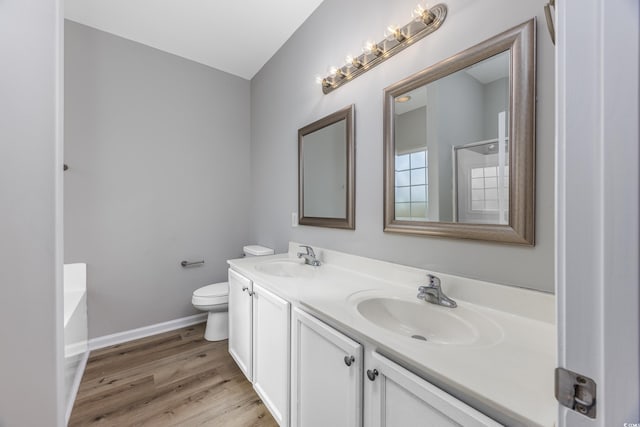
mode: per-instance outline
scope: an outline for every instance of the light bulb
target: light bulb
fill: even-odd
[[[425,11],[425,8],[420,4],[418,4],[414,10],[412,12],[412,18],[417,19],[423,18],[422,17]]]
[[[396,35],[397,31],[397,26],[395,25],[389,25],[384,32],[384,36],[386,39],[390,39]]]
[[[405,38],[399,26],[395,25],[392,25],[388,26],[384,33],[385,39],[389,41],[391,41],[395,40],[399,42],[400,42]]]
[[[376,42],[375,42],[371,40],[367,40],[363,48],[363,52],[367,54],[377,53],[378,48]]]
[[[425,24],[428,25],[433,21],[435,16],[429,9],[427,4],[420,3],[415,8],[412,13],[412,18],[417,21],[421,21]]]
[[[321,76],[317,75],[315,78],[315,82],[318,84],[323,84],[324,80],[325,79]]]
[[[350,54],[345,57],[345,59],[347,72],[350,72],[350,67],[360,68],[362,65],[358,57],[354,57],[354,56]]]

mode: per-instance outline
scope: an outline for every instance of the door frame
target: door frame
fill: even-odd
[[[639,246],[639,192],[638,67],[640,6],[636,0],[558,0],[557,5],[556,96],[556,267],[558,342],[558,366],[592,378],[596,383],[597,418],[592,419],[559,405],[559,427],[622,426],[626,423],[640,423],[640,375],[639,371],[640,347],[638,272]]]

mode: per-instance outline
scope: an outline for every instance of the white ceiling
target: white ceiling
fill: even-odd
[[[464,70],[481,83],[484,84],[490,83],[501,78],[509,77],[510,67],[510,52],[507,51],[475,64]]]
[[[250,80],[319,5],[323,0],[243,0],[239,1],[201,0],[65,0],[65,17],[70,20],[186,58]]]
[[[427,94],[426,85],[425,85],[404,94],[410,97],[409,101],[403,102],[396,102],[394,111],[396,115],[400,115],[418,108],[426,106]]]
[[[502,78],[509,77],[510,69],[510,52],[506,51],[470,66],[460,71],[466,73],[474,78],[482,84],[487,84]],[[418,88],[405,94],[411,97],[409,101],[402,103],[396,101],[394,112],[397,116],[427,105],[427,99],[426,85]],[[434,84],[435,82],[429,83]]]

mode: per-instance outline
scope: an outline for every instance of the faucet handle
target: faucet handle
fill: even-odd
[[[428,273],[429,284],[425,286],[420,286],[418,289],[419,293],[416,298],[435,304],[451,308],[457,307],[457,303],[453,300],[445,295],[441,288],[441,280],[436,276]]]
[[[306,250],[306,254],[311,256],[315,258],[315,254],[313,248],[310,246],[304,245],[300,245],[299,248],[303,248]],[[298,255],[300,258],[303,253],[299,252]]]
[[[441,287],[441,283],[440,279],[436,276],[432,274],[428,274],[427,276],[429,279],[429,285],[432,287]]]

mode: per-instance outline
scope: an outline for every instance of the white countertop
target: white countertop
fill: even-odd
[[[256,265],[277,260],[294,259],[298,245],[291,242],[289,254],[229,260],[231,268],[296,305],[303,307],[348,333],[358,335],[374,344],[380,352],[385,353],[406,367],[474,406],[480,404],[484,410],[504,414],[506,419],[529,426],[553,427],[556,423],[557,405],[554,395],[554,371],[556,364],[556,333],[554,314],[555,304],[553,295],[439,273],[435,273],[441,279],[444,292],[462,307],[474,310],[497,324],[502,331],[502,337],[494,343],[486,345],[469,345],[441,344],[419,341],[393,333],[367,320],[357,310],[354,301],[361,295],[367,294],[415,299],[417,287],[426,283],[426,271],[418,269],[326,250],[315,250],[323,264],[319,267],[307,266],[310,272],[303,277],[283,277],[270,275],[255,269]]]

